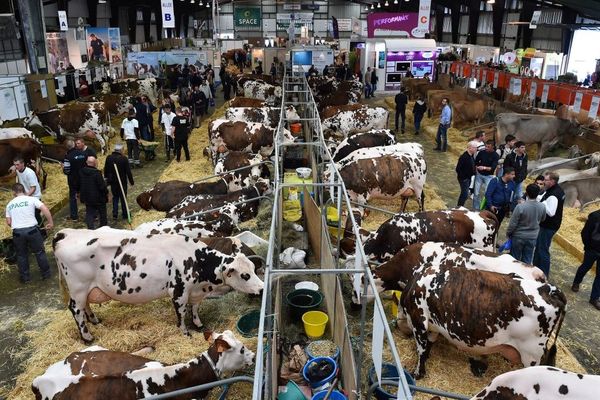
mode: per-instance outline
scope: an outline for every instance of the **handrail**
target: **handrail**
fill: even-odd
[[[205,390],[208,390],[218,386],[228,385],[239,382],[247,382],[254,383],[254,379],[248,376],[237,376],[228,378],[204,384],[186,388],[158,395],[153,396],[145,397],[145,399],[150,400],[158,400],[171,398],[182,395],[189,394]]]

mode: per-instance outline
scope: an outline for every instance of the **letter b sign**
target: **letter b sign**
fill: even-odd
[[[171,14],[167,13],[165,13],[164,17],[166,22],[167,21],[171,21],[172,19],[172,18]]]

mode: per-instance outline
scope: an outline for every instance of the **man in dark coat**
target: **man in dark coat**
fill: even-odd
[[[399,116],[401,119],[401,133],[404,134],[405,132],[405,116],[406,106],[408,102],[408,98],[405,93],[405,89],[403,86],[400,91],[395,97],[396,112],[395,117],[395,128],[398,133],[398,126]]]
[[[421,122],[427,109],[427,106],[425,102],[421,97],[421,95],[417,95],[415,103],[413,107],[413,114],[415,131],[415,135],[418,135],[420,131]]]
[[[79,191],[79,173],[86,163],[86,156],[84,152],[75,147],[75,144],[73,140],[68,140],[65,142],[68,149],[63,162],[63,173],[67,175],[67,179],[69,190],[69,198],[70,220],[78,220],[78,212],[77,195]]]
[[[596,272],[592,287],[590,298],[590,302],[596,309],[600,310],[600,271],[597,269],[600,262],[600,210],[590,213],[582,231],[581,236],[584,247],[584,256],[582,264],[577,271],[573,282],[572,289],[574,292],[578,292],[580,288],[580,284],[588,271],[590,270],[594,263],[596,263]]]
[[[85,218],[88,229],[94,229],[94,219],[99,215],[100,226],[107,226],[107,220],[106,204],[108,200],[108,190],[102,174],[97,168],[97,159],[92,156],[88,156],[86,163],[87,165],[80,172],[80,201],[86,205],[86,214]]]
[[[153,141],[154,137],[152,129],[152,114],[157,108],[148,100],[147,96],[143,95],[140,102],[136,103],[134,107],[136,112],[135,118],[138,120],[140,133],[143,140],[149,141]]]
[[[114,220],[118,219],[118,211],[119,201],[121,202],[122,218],[127,220],[128,216],[128,212],[125,201],[127,194],[128,181],[133,187],[134,181],[128,159],[122,154],[123,146],[121,143],[117,143],[114,147],[113,153],[106,158],[104,174],[107,184],[111,186],[112,200],[112,215]],[[119,183],[119,177],[123,191],[122,193]],[[118,172],[118,178],[115,169],[115,165]]]
[[[458,201],[457,207],[463,207],[468,197],[470,184],[473,176],[475,175],[475,162],[474,158],[477,148],[476,142],[470,141],[466,150],[459,158],[455,170],[457,174],[457,179],[459,183],[461,191]]]
[[[188,118],[184,114],[182,108],[177,108],[176,112],[176,116],[173,120],[172,124],[173,128],[176,158],[177,162],[180,162],[181,150],[183,148],[186,157],[186,161],[190,161],[190,155],[188,147],[188,138],[190,129],[189,124]]]
[[[528,158],[526,152],[526,145],[521,141],[515,142],[514,151],[509,153],[505,158],[503,165],[505,167],[512,167],[515,171],[515,194],[512,209],[516,208],[517,201],[521,199],[523,195],[522,187],[522,183],[527,177]]]

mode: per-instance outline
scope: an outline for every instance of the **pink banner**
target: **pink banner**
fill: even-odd
[[[423,37],[417,33],[418,21],[418,13],[392,13],[382,12],[380,13],[370,13],[367,17],[368,38],[376,37],[397,36]]]

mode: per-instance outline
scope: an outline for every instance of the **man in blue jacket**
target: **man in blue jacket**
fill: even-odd
[[[486,208],[496,214],[500,225],[506,215],[508,214],[514,193],[515,185],[514,183],[515,173],[514,169],[510,167],[505,167],[501,178],[494,178],[489,183],[485,194],[486,202]]]
[[[436,137],[436,146],[434,150],[443,152],[447,151],[447,131],[451,124],[452,116],[452,110],[449,104],[449,98],[442,98],[442,111]]]

